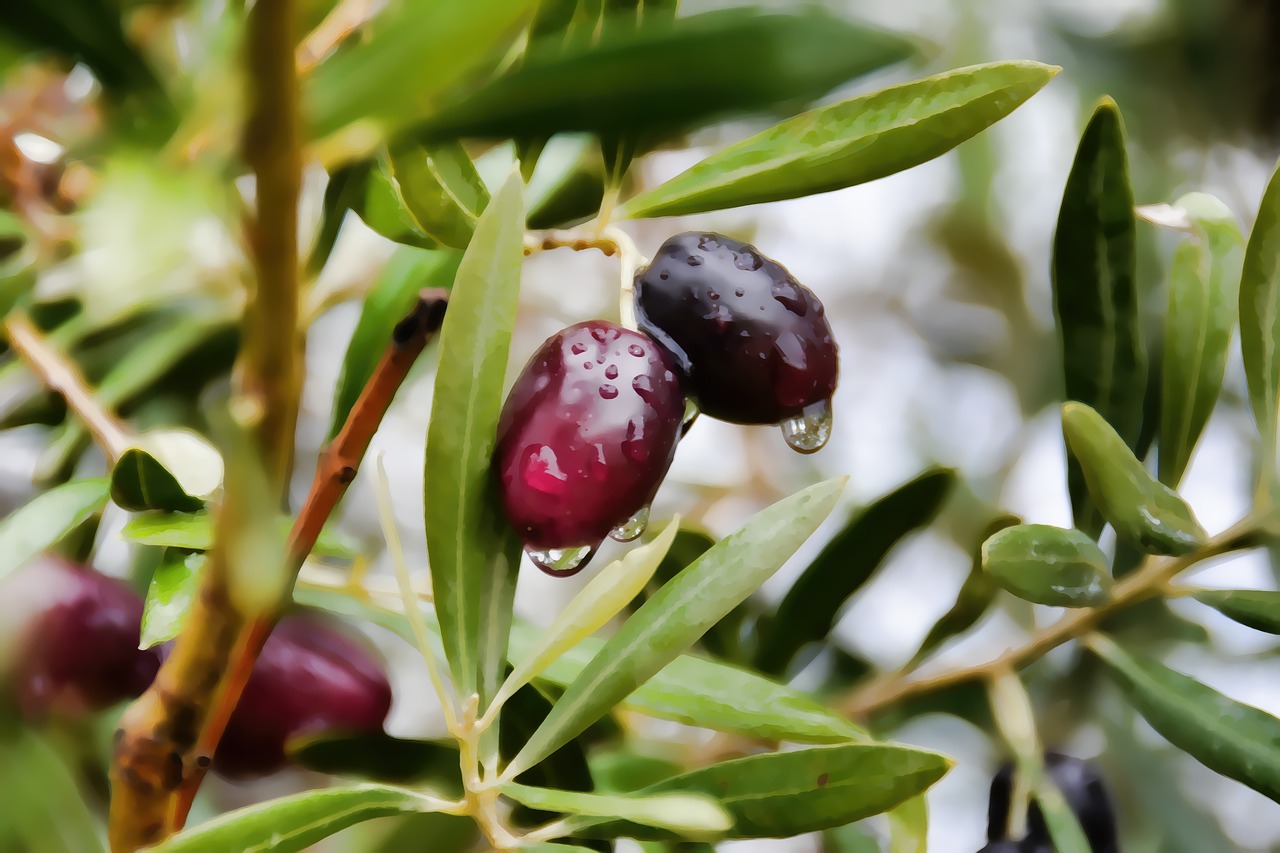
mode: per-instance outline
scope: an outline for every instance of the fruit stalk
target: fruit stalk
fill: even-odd
[[[233,377],[231,416],[256,447],[265,478],[228,477],[215,518],[215,539],[188,622],[149,690],[122,716],[111,770],[112,792],[108,836],[112,851],[132,851],[163,839],[176,827],[178,799],[174,795],[185,780],[201,776],[210,759],[197,751],[197,741],[227,682],[228,664],[237,646],[242,647],[247,616],[233,602],[230,589],[237,542],[242,537],[244,520],[237,507],[255,505],[253,490],[265,486],[271,501],[283,499],[290,471],[303,370],[303,337],[299,328],[298,203],[301,181],[301,139],[295,59],[297,4],[292,0],[254,4],[246,18],[244,58],[247,112],[241,144],[243,159],[254,177],[254,204],[244,213],[244,231],[255,276],[242,319],[242,345]]]

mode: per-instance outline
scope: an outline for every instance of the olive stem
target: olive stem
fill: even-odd
[[[1264,532],[1262,522],[1256,514],[1252,514],[1189,553],[1176,557],[1148,556],[1140,569],[1117,584],[1110,599],[1097,607],[1073,610],[1051,625],[1033,635],[1026,643],[982,664],[959,668],[926,678],[892,677],[886,680],[875,680],[863,687],[857,688],[836,704],[840,711],[852,719],[865,720],[878,712],[913,698],[976,680],[987,679],[1006,669],[1015,671],[1036,661],[1058,646],[1089,633],[1106,617],[1158,594],[1164,585],[1182,572],[1200,562],[1236,550],[1257,546],[1259,534]]]

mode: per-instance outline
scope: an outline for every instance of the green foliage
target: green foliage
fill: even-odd
[[[90,518],[102,511],[108,501],[108,481],[102,478],[92,478],[69,482],[38,495],[29,502],[0,521],[0,578],[9,575],[74,531]]]
[[[1092,539],[1079,530],[1067,530],[1047,525],[1017,525],[1000,531],[987,540],[982,547],[982,566],[1000,586],[1022,599],[1041,604],[1065,607],[1092,607],[1104,603],[1109,596],[1111,581],[1105,555]]]
[[[1273,481],[1276,452],[1277,407],[1280,401],[1280,296],[1280,171],[1272,177],[1263,196],[1257,219],[1248,239],[1239,291],[1239,313],[1241,344],[1251,406],[1267,455],[1263,473],[1263,482]]]
[[[1120,112],[1113,100],[1105,99],[1097,107],[1082,136],[1064,192],[1054,239],[1052,272],[1055,312],[1062,343],[1065,399],[1089,405],[1111,424],[1124,444],[1135,452],[1142,425],[1144,391],[1147,381],[1147,357],[1139,315],[1140,300],[1136,280],[1134,205]],[[1090,503],[1079,461],[1071,460],[1067,469],[1076,528],[1096,537],[1103,525]]]

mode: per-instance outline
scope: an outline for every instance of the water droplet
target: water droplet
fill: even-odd
[[[789,311],[799,317],[806,317],[808,310],[808,304],[800,290],[789,281],[775,281],[772,290],[772,297]]]
[[[552,495],[561,495],[567,487],[567,476],[561,468],[555,452],[549,446],[536,444],[528,447],[525,452],[521,470],[522,479],[528,487],[543,494]]]
[[[597,356],[596,361],[597,364],[604,364],[606,357],[603,353],[602,355]]]
[[[631,344],[628,348],[628,352],[635,357],[643,357],[645,353],[643,348],[638,344]]]
[[[548,549],[526,548],[526,553],[534,564],[545,573],[558,577],[566,577],[574,574],[584,568],[594,554],[597,546],[586,545],[576,547],[557,549],[552,548]]]
[[[742,297],[746,294],[744,288],[735,288],[735,296]]]
[[[618,390],[613,384],[602,384],[599,388],[599,395],[604,399],[615,399],[618,395]]]
[[[631,542],[643,534],[648,524],[651,509],[646,505],[633,514],[630,518],[610,532],[610,537],[619,542]]]
[[[619,373],[618,367],[614,364],[609,364],[605,370],[605,377],[611,380],[616,379]]]
[[[603,343],[607,340],[606,331],[605,329],[597,327],[592,329],[591,334],[596,341]]]
[[[708,250],[714,250],[720,247],[720,243],[713,235],[704,235],[699,238],[697,245],[699,249]]]
[[[800,415],[783,421],[780,425],[785,442],[794,450],[801,453],[812,453],[822,448],[827,442],[831,433],[833,419],[830,400],[824,400],[806,407]]]
[[[594,365],[591,361],[587,361],[583,363],[584,369],[588,370],[592,369]]]
[[[666,271],[661,271],[659,274],[659,280],[667,280],[669,277],[669,273]]]
[[[687,259],[687,264],[690,266],[698,266],[702,264],[704,260],[702,256],[698,255],[690,255]]]
[[[719,293],[713,289],[708,289],[706,293],[708,297],[712,300],[718,300],[720,297]]]
[[[573,344],[570,351],[574,354],[580,355],[586,351],[586,347],[584,343],[579,342]]]
[[[744,249],[734,255],[734,263],[737,268],[743,270],[750,271],[759,269],[763,263],[761,257],[756,253],[749,249]]]

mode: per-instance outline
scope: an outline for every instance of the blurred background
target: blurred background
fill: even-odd
[[[647,257],[672,233],[712,229],[749,242],[780,262],[823,299],[841,347],[842,371],[831,442],[811,458],[790,453],[778,431],[699,420],[682,444],[653,510],[656,519],[678,512],[720,537],[771,502],[823,477],[850,475],[844,503],[814,540],[758,594],[766,610],[853,511],[935,464],[956,469],[960,480],[934,524],[905,538],[843,612],[835,634],[841,657],[827,647],[787,673],[800,688],[838,691],[840,666],[848,659],[889,672],[909,661],[927,631],[955,600],[989,511],[1004,510],[1031,522],[1071,525],[1057,403],[1063,393],[1049,282],[1050,247],[1057,209],[1083,121],[1100,95],[1114,96],[1125,116],[1136,200],[1155,205],[1196,189],[1224,199],[1247,231],[1280,146],[1280,7],[1268,0],[895,0],[845,0],[828,6],[924,41],[926,61],[898,66],[830,95],[829,100],[966,64],[1017,57],[1058,64],[1065,69],[1046,89],[992,129],[944,157],[888,179],[826,195],[687,218],[621,223]],[[238,291],[226,281],[237,250],[205,213],[213,203],[190,178],[145,181],[146,162],[115,161],[109,174],[93,174],[62,155],[101,131],[93,104],[100,84],[83,66],[66,71],[11,51],[0,55],[0,124],[48,182],[51,205],[92,197],[75,220],[82,253],[42,271],[37,286],[47,294],[72,292],[109,314],[120,298],[149,299],[194,292],[232,318]],[[1029,681],[1047,745],[1097,762],[1113,786],[1128,851],[1280,850],[1280,807],[1243,786],[1217,775],[1166,744],[1068,647],[1033,667]],[[328,425],[333,389],[360,303],[352,301],[390,259],[395,246],[348,215],[314,294],[294,495],[301,500]],[[1191,602],[1174,602],[1172,616],[1126,625],[1130,643],[1237,699],[1280,715],[1280,669],[1274,640]],[[958,764],[930,793],[930,852],[971,853],[984,843],[987,784],[1004,757],[980,713],[956,705],[904,714],[885,734],[951,754]],[[510,377],[542,340],[568,324],[617,311],[617,265],[597,253],[554,250],[526,262]],[[1191,463],[1182,491],[1211,535],[1237,521],[1249,507],[1254,448],[1237,343],[1220,404]],[[400,393],[370,452],[385,453],[410,564],[423,565],[421,475],[433,369],[430,352]],[[1061,612],[1001,596],[973,630],[941,649],[929,669],[988,660]],[[0,515],[29,498],[57,427],[35,424],[0,432]],[[444,730],[411,649],[374,634],[398,671],[392,733],[440,735]],[[639,186],[653,186],[728,143],[770,124],[764,119],[717,124],[645,157],[632,170]],[[1274,589],[1278,570],[1268,553],[1257,551],[1214,561],[1193,573],[1199,585]],[[516,608],[528,620],[543,624],[592,574],[554,580],[524,566]],[[375,571],[387,572],[370,478],[360,477],[343,505],[340,528],[375,553]],[[1153,317],[1161,310],[1174,237],[1140,221],[1140,275]],[[117,536],[124,514],[101,525],[96,566],[124,575],[132,550]],[[307,783],[288,773],[244,790],[220,782],[213,801],[226,807]],[[302,226],[314,237],[327,177],[316,167],[307,173]],[[0,411],[28,398],[32,378],[0,373]],[[817,850],[822,838],[727,844],[720,849]],[[711,733],[655,723],[653,733],[699,748],[711,742]],[[361,849],[363,835],[353,830],[327,842],[324,850]],[[80,474],[104,470],[102,456],[93,451],[73,461]],[[158,404],[133,416],[158,421],[183,416]],[[681,15],[731,4],[683,0]]]

